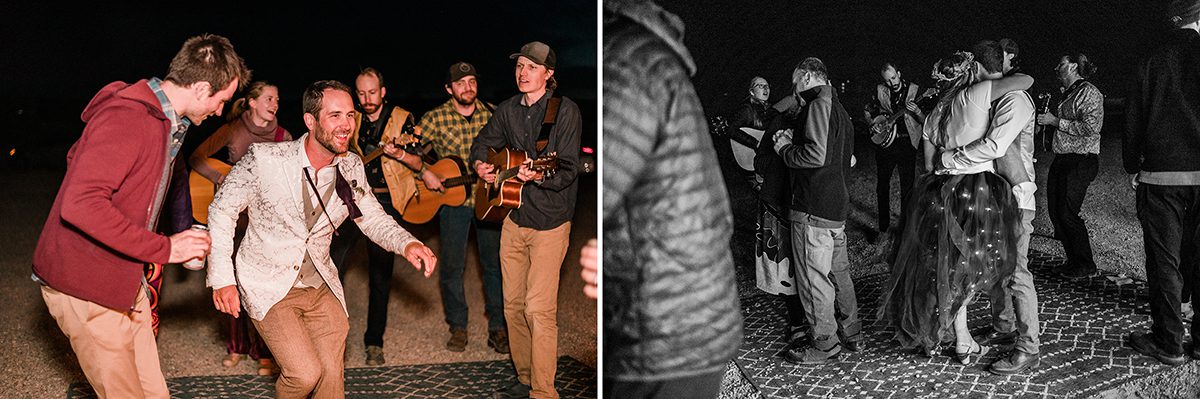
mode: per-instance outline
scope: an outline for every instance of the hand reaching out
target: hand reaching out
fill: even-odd
[[[413,266],[419,270],[423,270],[424,276],[427,278],[431,276],[436,266],[437,259],[430,248],[418,242],[414,242],[406,247],[403,255]]]

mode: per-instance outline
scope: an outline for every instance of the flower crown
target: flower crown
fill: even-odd
[[[960,62],[951,66],[948,74],[944,74],[938,69],[942,62],[935,63],[932,73],[932,78],[940,82],[957,80],[964,75],[974,63],[974,58],[973,53],[961,51],[956,51],[953,56],[959,56],[963,58]]]

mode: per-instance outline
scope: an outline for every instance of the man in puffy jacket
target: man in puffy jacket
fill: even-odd
[[[742,327],[729,242],[732,226],[730,206],[701,106],[688,77],[696,68],[681,40],[682,26],[678,18],[650,2],[609,0],[605,2],[604,87],[604,164],[607,169],[603,177],[604,249],[603,258],[604,391],[607,396],[625,398],[657,397],[690,398],[714,397],[718,393],[724,371],[742,341]]]

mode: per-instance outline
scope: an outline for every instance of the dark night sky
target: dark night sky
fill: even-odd
[[[871,89],[880,79],[877,68],[887,59],[900,65],[904,77],[923,85],[932,84],[929,74],[935,60],[957,49],[968,50],[973,43],[985,39],[1014,38],[1021,46],[1024,69],[1038,80],[1034,91],[1054,90],[1053,69],[1063,52],[1080,51],[1092,58],[1100,69],[1092,81],[1109,97],[1123,97],[1128,74],[1165,28],[1163,0],[1109,1],[1039,1],[1029,0],[1007,1],[794,1],[750,2],[734,0],[662,1],[660,5],[681,17],[686,26],[685,42],[700,68],[693,80],[707,111],[722,112],[745,98],[749,79],[760,74],[771,82],[773,100],[789,93],[791,69],[807,55],[823,59],[835,81],[851,80],[851,85]]]
[[[114,80],[131,81],[165,74],[170,61],[186,38],[205,32],[228,36],[257,79],[267,79],[281,88],[280,122],[290,129],[304,131],[299,113],[300,96],[305,85],[320,79],[337,79],[352,85],[359,68],[372,65],[383,72],[390,101],[420,114],[448,98],[442,87],[448,65],[460,60],[474,63],[480,73],[480,97],[495,103],[517,93],[508,56],[528,41],[539,40],[553,46],[558,56],[557,75],[562,93],[583,102],[585,122],[595,132],[597,5],[588,1],[464,2],[460,1],[384,2],[359,7],[348,2],[289,3],[285,6],[247,5],[248,1],[231,8],[213,2],[155,3],[159,9],[111,6],[102,1],[82,7],[40,2],[15,2],[2,6],[5,23],[0,25],[0,107],[8,120],[18,108],[39,116],[33,119],[58,119],[60,115],[81,127],[77,117],[88,99],[102,86]],[[62,127],[51,134],[73,140],[80,131]],[[215,128],[211,121],[200,128],[203,133]],[[13,134],[12,128],[2,128],[6,137]]]

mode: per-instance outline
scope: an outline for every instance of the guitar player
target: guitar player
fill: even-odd
[[[519,52],[510,56],[515,62],[514,76],[520,93],[499,104],[492,118],[472,142],[470,163],[482,180],[493,183],[497,177],[495,166],[487,163],[489,149],[506,148],[527,153],[530,159],[552,152],[558,153],[558,170],[551,177],[522,166],[515,179],[526,182],[521,192],[521,207],[512,210],[503,222],[500,240],[500,260],[503,276],[504,311],[508,327],[511,357],[518,375],[513,383],[494,397],[558,398],[554,385],[557,357],[557,299],[560,270],[569,245],[570,228],[575,208],[582,122],[579,107],[573,100],[555,95],[555,53],[548,45],[535,41],[524,45]],[[555,119],[550,123],[544,123],[550,103],[559,103]],[[539,150],[538,142],[544,135],[546,145]]]
[[[364,166],[368,185],[373,188],[376,198],[385,211],[398,222],[408,200],[417,190],[412,169],[422,167],[421,157],[391,145],[399,138],[414,131],[414,118],[408,111],[385,101],[386,89],[382,75],[376,68],[367,67],[361,70],[355,81],[355,90],[361,112],[355,112],[355,124],[349,139],[350,150],[362,157],[379,149],[383,142],[385,155],[369,161],[364,157]],[[367,325],[363,339],[365,348],[365,364],[369,366],[384,365],[383,337],[387,322],[387,312],[395,259],[395,254],[367,239],[368,263],[368,287],[369,291]],[[330,249],[331,256],[340,273],[344,275],[347,268],[345,262],[348,252],[363,235],[355,223],[342,224],[333,240]]]
[[[881,67],[881,75],[884,81],[876,87],[876,98],[879,115],[868,115],[868,121],[873,117],[878,121],[880,116],[887,117],[894,116],[897,112],[904,113],[889,129],[884,129],[885,134],[892,134],[885,140],[877,141],[875,156],[877,169],[876,174],[877,182],[876,187],[878,219],[878,231],[873,234],[868,233],[868,237],[877,242],[888,232],[891,223],[890,184],[893,169],[899,169],[901,204],[900,214],[902,220],[904,212],[908,207],[908,193],[914,183],[915,179],[920,134],[925,115],[916,103],[919,89],[917,84],[903,80],[901,73],[890,61]]]
[[[499,257],[500,235],[500,224],[475,220],[473,196],[466,195],[466,202],[456,206],[443,205],[437,212],[441,243],[439,256],[442,264],[438,273],[445,316],[451,334],[445,346],[449,351],[463,352],[468,342],[468,304],[465,297],[463,279],[468,239],[472,224],[475,228],[479,262],[481,267],[488,329],[487,345],[498,353],[509,354],[508,334],[503,311],[503,291]],[[420,121],[422,137],[430,142],[437,154],[444,156],[456,156],[463,161],[470,158],[471,143],[492,117],[494,107],[477,98],[477,75],[475,67],[471,63],[459,62],[450,66],[445,83],[446,92],[451,96],[449,100],[424,114]],[[423,168],[420,176],[425,187],[435,192],[444,192],[443,182],[448,176],[440,176],[431,169]]]

